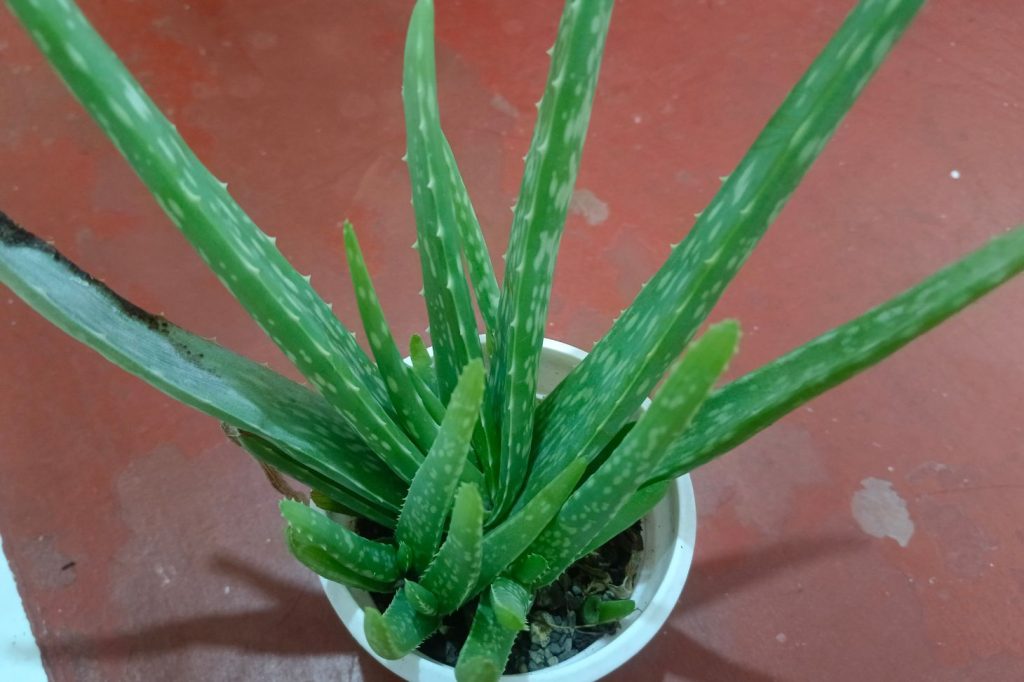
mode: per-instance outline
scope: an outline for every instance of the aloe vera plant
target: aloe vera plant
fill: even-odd
[[[862,0],[800,80],[683,241],[589,355],[549,396],[537,402],[537,377],[556,255],[581,158],[613,0],[566,0],[512,225],[508,253],[500,286],[465,185],[442,129],[434,64],[432,0],[416,0],[409,26],[403,74],[409,169],[432,350],[418,336],[410,340],[407,363],[384,317],[352,225],[345,226],[345,251],[372,361],[345,326],[195,156],[70,0],[6,0],[63,79],[154,194],[155,199],[235,297],[309,382],[303,386],[138,308],[62,257],[59,252],[0,213],[0,280],[55,325],[162,391],[222,421],[229,436],[266,467],[311,487],[314,507],[291,498],[281,502],[288,548],[299,561],[326,578],[349,586],[393,595],[386,610],[366,610],[366,638],[381,657],[399,658],[413,651],[454,611],[471,610],[472,626],[454,672],[461,681],[499,678],[538,589],[644,516],[667,493],[669,481],[730,450],[807,400],[865,369],[1024,269],[1024,227],[1009,231],[904,293],[720,389],[715,386],[739,345],[739,324],[727,320],[695,333],[884,58],[923,4],[923,0]],[[631,602],[590,600],[584,607],[585,623],[599,623],[629,616]],[[327,510],[372,521],[385,531],[372,539]],[[663,379],[648,409],[632,424],[639,405]]]

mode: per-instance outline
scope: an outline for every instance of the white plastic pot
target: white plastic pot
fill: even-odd
[[[632,598],[639,609],[624,620],[618,633],[601,638],[572,658],[542,670],[523,674],[505,675],[500,679],[518,682],[592,682],[612,672],[640,651],[659,631],[677,602],[684,585],[692,562],[696,532],[696,509],[692,485],[688,475],[676,480],[666,496],[643,520],[643,554]],[[369,646],[364,635],[364,608],[373,604],[369,593],[321,579],[326,595],[345,626],[360,646],[387,668],[405,680],[428,682],[449,682],[454,679],[453,669],[415,652],[397,660],[385,660],[376,655]],[[538,394],[548,394],[587,354],[572,346],[545,339],[538,382]]]

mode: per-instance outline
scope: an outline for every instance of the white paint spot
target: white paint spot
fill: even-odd
[[[961,175],[959,171],[960,170],[954,169],[950,171],[950,177],[955,180],[956,180],[960,179]]]
[[[778,643],[783,644],[787,641],[787,636],[783,633],[779,632],[775,638]]]
[[[893,539],[902,547],[906,547],[914,533],[914,524],[909,515],[906,503],[892,487],[891,482],[875,478],[867,478],[861,481],[862,488],[854,494],[851,504],[852,514],[863,531],[873,537],[882,538],[888,537]]]
[[[588,225],[597,225],[606,221],[609,216],[609,209],[607,204],[596,196],[592,191],[585,189],[579,189],[574,192],[570,201],[569,208],[571,213],[583,216]]]

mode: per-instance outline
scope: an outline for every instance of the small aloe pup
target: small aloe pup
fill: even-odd
[[[740,326],[729,320],[696,332],[924,0],[861,0],[788,97],[684,239],[584,361],[544,400],[537,402],[537,375],[556,255],[578,170],[613,0],[567,0],[512,222],[504,276],[499,285],[474,211],[440,123],[434,62],[432,1],[418,0],[412,12],[405,52],[403,92],[418,247],[433,353],[418,336],[410,341],[407,364],[383,315],[352,226],[345,226],[345,250],[370,354],[356,343],[351,332],[196,157],[70,0],[6,0],[47,58],[152,192],[156,200],[229,290],[309,382],[303,386],[132,305],[0,213],[0,280],[54,324],[152,385],[223,422],[229,435],[279,479],[281,473],[309,487],[318,511],[290,492],[281,505],[289,548],[296,558],[322,576],[352,587],[393,595],[385,611],[366,611],[366,637],[378,655],[397,659],[415,650],[452,613],[461,610],[473,620],[454,673],[462,681],[498,679],[539,589],[644,516],[664,496],[670,481],[734,447],[796,407],[885,357],[1024,269],[1024,229],[1011,230],[895,298],[719,389],[715,385],[737,348]],[[592,622],[621,618],[633,609],[628,602],[588,602],[584,610]],[[321,509],[371,521],[385,530],[371,539]],[[635,421],[633,415],[660,381],[649,408]]]

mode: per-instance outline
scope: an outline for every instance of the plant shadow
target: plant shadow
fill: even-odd
[[[311,656],[358,655],[362,662],[370,664],[371,659],[347,636],[320,590],[271,575],[232,557],[218,556],[213,559],[214,570],[250,586],[269,598],[266,606],[241,612],[184,618],[108,636],[41,638],[40,645],[47,659],[120,659],[166,653],[198,645],[289,657]],[[830,536],[791,540],[757,549],[696,561],[676,613],[676,620],[710,607],[727,594],[750,589],[782,571],[828,557],[849,553],[864,545],[864,540],[850,536]],[[694,636],[674,627],[655,638],[651,646],[610,677],[615,680],[660,679],[670,673],[682,679],[696,681],[768,682],[780,679],[735,661],[697,640]]]
[[[753,550],[746,550],[696,561],[690,572],[685,589],[672,619],[682,626],[667,625],[646,650],[642,652],[611,677],[615,680],[660,679],[670,674],[677,679],[693,682],[781,682],[781,678],[758,670],[747,664],[731,659],[725,652],[717,651],[692,633],[683,631],[687,620],[701,611],[712,607],[725,596],[750,590],[784,571],[792,571],[803,565],[853,552],[867,544],[864,538],[849,535],[832,535],[788,540]]]
[[[186,617],[107,636],[41,638],[39,643],[45,657],[57,659],[117,659],[167,653],[197,645],[220,647],[242,652],[254,652],[288,657],[363,654],[356,643],[347,636],[336,615],[319,589],[277,577],[232,557],[218,555],[211,562],[215,572],[248,586],[266,598],[264,606],[237,612]]]

